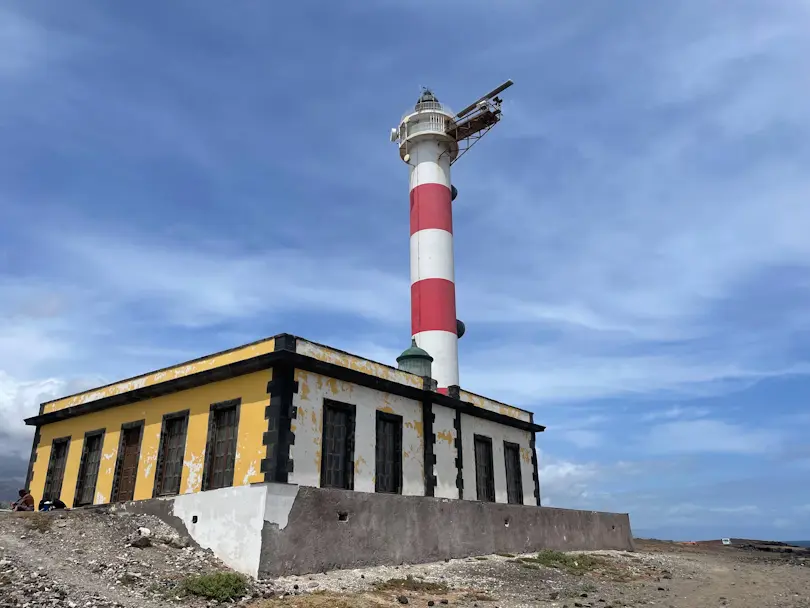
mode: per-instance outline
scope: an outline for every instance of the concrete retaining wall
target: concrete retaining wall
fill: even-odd
[[[546,548],[563,550],[634,549],[628,514],[620,514],[420,497],[415,497],[300,487],[284,527],[267,522],[262,532],[262,546],[259,571],[262,576],[311,573],[334,569],[376,565],[426,562],[503,552],[524,553]]]
[[[158,516],[200,547],[209,549],[231,568],[248,575],[269,577],[366,566],[426,562],[496,553],[526,553],[546,548],[564,550],[633,549],[629,515],[621,514],[423,497],[380,494],[308,487],[291,484],[257,484],[196,493],[191,495],[124,503],[107,507]]]

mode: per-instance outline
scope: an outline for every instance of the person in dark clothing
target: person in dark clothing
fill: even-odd
[[[58,498],[51,500],[47,500],[43,499],[39,504],[39,511],[48,511],[58,509],[66,509],[67,507],[65,503]]]

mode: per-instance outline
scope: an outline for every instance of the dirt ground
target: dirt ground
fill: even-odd
[[[721,606],[753,608],[810,608],[810,558],[796,553],[774,553],[719,545],[694,546],[656,541],[637,541],[637,552],[544,553],[522,556],[496,555],[411,566],[385,566],[251,582],[242,596],[230,600],[249,608],[365,608],[408,605],[483,608],[551,607],[558,608],[609,608],[647,606],[702,608]],[[190,575],[229,571],[208,552],[188,546],[168,527],[149,517],[90,511],[40,514],[0,514],[0,608],[52,606],[83,608],[183,606],[190,607],[215,606],[215,600],[179,593],[183,580]],[[137,546],[145,528],[150,540]]]

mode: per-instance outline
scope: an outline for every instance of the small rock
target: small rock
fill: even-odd
[[[147,536],[142,536],[137,538],[131,542],[131,546],[139,548],[144,548],[148,547],[152,545],[151,539]]]
[[[407,597],[403,595],[401,595],[397,597],[397,601],[401,604],[409,604],[409,601]]]
[[[440,602],[440,604],[445,605],[449,604],[449,600],[445,599],[441,599]]]
[[[138,534],[143,537],[146,537],[151,536],[152,533],[150,529],[145,527],[139,527],[138,530]]]
[[[583,592],[583,593],[580,594],[580,597],[583,598],[587,598],[588,596],[588,594]]]
[[[427,604],[430,607],[434,606],[435,604],[436,603],[432,600],[429,600]]]

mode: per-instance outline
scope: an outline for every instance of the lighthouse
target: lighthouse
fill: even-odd
[[[391,130],[391,140],[398,144],[401,159],[408,165],[410,182],[410,250],[411,329],[413,344],[433,358],[432,372],[438,391],[446,393],[449,386],[459,386],[458,341],[464,332],[464,324],[457,319],[454,260],[452,207],[457,191],[451,182],[451,165],[499,121],[501,114],[499,93],[510,86],[512,81],[507,82],[455,114],[428,89],[423,90],[415,105],[404,114],[398,127]]]

